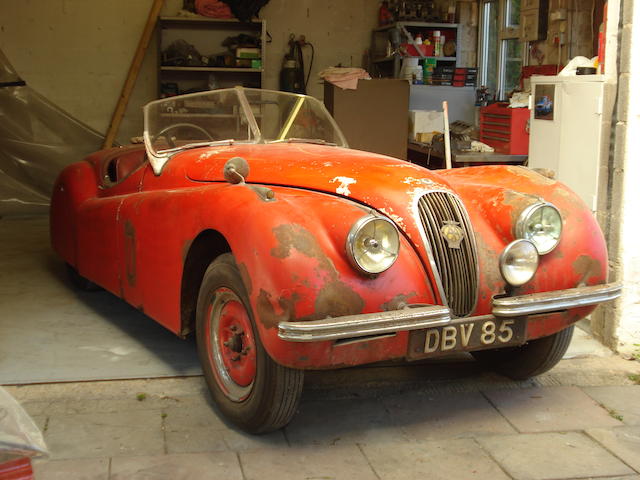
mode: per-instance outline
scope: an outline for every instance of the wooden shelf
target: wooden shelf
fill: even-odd
[[[449,29],[456,28],[460,25],[456,23],[437,23],[431,22],[409,21],[400,21],[394,23],[377,28],[372,31],[376,32],[380,32],[388,30],[394,28],[403,26],[406,27],[433,28],[436,29]]]
[[[252,27],[259,28],[263,25],[263,20],[254,20],[250,22],[241,22],[237,19],[219,19],[201,16],[196,16],[190,17],[174,16],[172,17],[160,17],[159,19],[161,23],[174,25],[181,24],[210,24],[234,26],[235,25],[241,25],[245,27]]]
[[[426,56],[424,57],[414,56],[412,57],[400,57],[403,58],[420,58],[435,59],[439,61],[456,61],[456,57],[444,57]],[[386,57],[378,59],[374,59],[373,62],[376,63],[381,63],[394,60],[394,59],[393,55],[392,57]]]
[[[170,66],[161,66],[160,69],[162,71],[180,71],[203,72],[227,72],[250,73],[262,73],[263,69],[250,68],[236,67],[192,67]]]

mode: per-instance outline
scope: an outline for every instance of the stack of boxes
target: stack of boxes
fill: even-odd
[[[453,86],[459,87],[470,86],[476,86],[477,76],[477,68],[456,68],[454,73],[453,80]]]

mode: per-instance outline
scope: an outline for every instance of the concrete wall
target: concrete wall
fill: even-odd
[[[640,148],[640,139],[637,134],[640,129],[640,58],[631,51],[640,47],[640,29],[632,25],[640,25],[640,8],[634,8],[632,0],[623,0],[621,21],[611,29],[617,37],[620,26],[620,44],[618,60],[618,94],[614,128],[615,142],[610,156],[608,181],[610,188],[605,226],[609,249],[612,279],[622,281],[624,285],[623,295],[619,301],[602,309],[594,319],[595,332],[610,346],[626,356],[640,355],[640,270],[640,250],[638,246],[640,227],[637,217],[637,207],[640,203],[640,190],[637,185],[637,180],[640,176],[640,167],[635,154]]]
[[[102,133],[106,131],[134,52],[145,24],[152,0],[113,0],[109,2],[94,0],[8,0],[0,2],[0,46],[23,78],[34,88],[69,113]],[[272,0],[262,11],[261,17],[265,19],[274,41],[266,46],[265,88],[277,88],[280,68],[290,33],[303,34],[315,45],[316,55],[308,91],[321,99],[322,89],[316,75],[321,69],[340,63],[345,66],[361,66],[363,53],[369,46],[371,29],[377,25],[378,0]],[[118,137],[119,142],[128,143],[130,137],[141,134],[142,124],[141,106],[156,97],[156,80],[157,56],[156,45],[153,41],[142,68]],[[182,0],[166,0],[162,15],[175,15],[182,5]]]

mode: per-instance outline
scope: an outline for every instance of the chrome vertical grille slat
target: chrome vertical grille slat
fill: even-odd
[[[448,192],[437,191],[424,194],[418,201],[418,211],[422,227],[437,270],[441,282],[441,286],[449,307],[456,316],[461,317],[472,313],[476,305],[478,290],[478,262],[473,229],[465,209],[458,197]],[[453,222],[462,229],[463,238],[459,248],[450,248],[448,243],[441,233],[441,229],[447,222]]]

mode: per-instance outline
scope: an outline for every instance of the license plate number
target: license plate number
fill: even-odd
[[[492,317],[466,321],[462,319],[457,319],[446,325],[412,332],[410,347],[410,356],[435,356],[453,352],[478,350],[523,344],[526,338],[526,319],[522,318],[514,319],[499,319]]]

